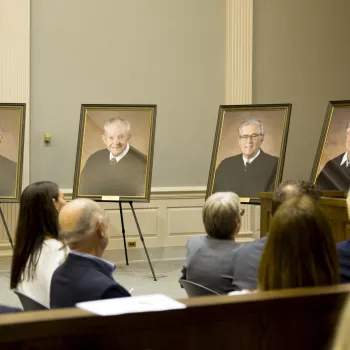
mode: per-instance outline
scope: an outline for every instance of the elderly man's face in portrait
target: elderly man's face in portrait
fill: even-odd
[[[123,124],[117,122],[111,124],[106,127],[105,133],[102,137],[105,144],[107,148],[113,155],[115,157],[119,156],[126,148],[129,140],[130,139],[130,135],[128,135]]]
[[[248,124],[250,125],[243,126],[241,129],[241,134],[239,137],[239,142],[241,149],[243,155],[247,158],[252,158],[258,151],[263,141],[263,137],[261,134],[260,126],[257,124]]]

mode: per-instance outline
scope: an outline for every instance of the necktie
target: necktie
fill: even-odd
[[[250,163],[248,160],[245,164],[245,171],[247,171],[247,169],[250,165]]]
[[[110,161],[111,164],[113,165],[117,163],[116,158],[112,158]]]

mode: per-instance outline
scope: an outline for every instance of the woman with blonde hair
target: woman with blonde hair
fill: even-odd
[[[258,282],[258,288],[262,291],[302,287],[333,285],[339,283],[338,261],[337,256],[336,245],[332,233],[331,228],[322,210],[317,202],[308,196],[298,196],[288,200],[279,207],[272,220],[268,239],[263,254],[259,269]]]
[[[181,279],[186,279],[190,281],[204,286],[220,294],[225,294],[233,290],[233,285],[232,285],[234,269],[233,259],[234,253],[240,246],[235,242],[235,238],[241,227],[241,216],[245,213],[241,208],[239,197],[235,193],[229,192],[217,192],[208,198],[204,204],[202,212],[202,217],[206,233],[206,236],[198,236],[190,238],[187,244],[187,254],[186,261],[182,270],[182,275]]]

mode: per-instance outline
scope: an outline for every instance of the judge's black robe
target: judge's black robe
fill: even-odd
[[[340,164],[344,155],[344,153],[327,162],[326,164],[319,174],[316,180],[316,184],[323,190],[332,190],[347,191],[350,186],[350,164],[347,168],[345,161],[341,166]]]
[[[269,192],[274,190],[274,185],[278,163],[278,157],[267,154],[260,150],[260,155],[245,167],[242,155],[241,154],[224,159],[219,165],[216,171],[213,192],[223,192],[230,191],[235,193],[241,197],[256,198],[259,196],[259,192]]]
[[[130,146],[128,153],[116,164],[111,164],[109,158],[110,153],[107,148],[96,152],[89,157],[82,171],[79,185],[79,195],[122,196],[144,196],[146,175],[147,157],[136,149]]]
[[[14,197],[15,195],[16,183],[16,179],[17,163],[12,161],[7,158],[0,155],[0,196],[3,197]]]

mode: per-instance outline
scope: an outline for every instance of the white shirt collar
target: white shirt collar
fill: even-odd
[[[116,157],[110,152],[109,158],[110,162],[114,157],[118,163],[128,152],[130,148],[129,144],[127,144],[127,146],[125,150],[119,155]]]
[[[346,167],[348,167],[350,163],[348,159],[348,155],[347,152],[345,152],[341,162],[340,165],[341,166],[345,163],[346,163]]]
[[[251,163],[258,157],[260,153],[260,149],[259,149],[255,156],[251,158],[247,159],[249,158],[247,158],[243,155],[242,155],[244,163],[245,166],[247,162],[250,163]]]

